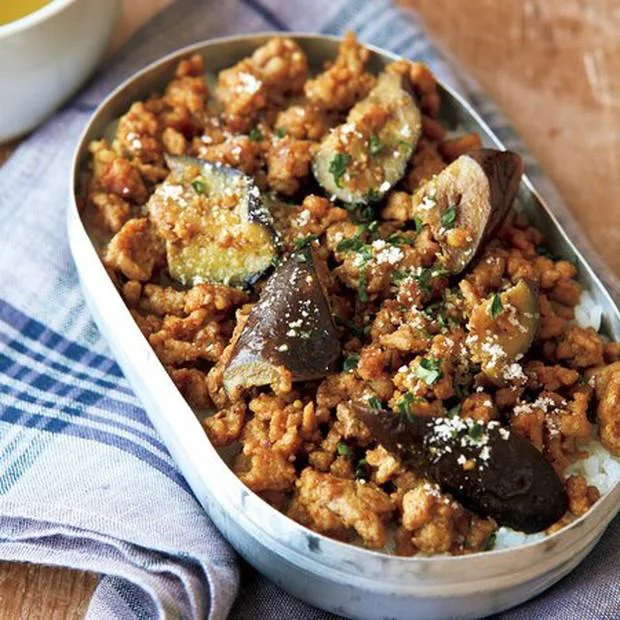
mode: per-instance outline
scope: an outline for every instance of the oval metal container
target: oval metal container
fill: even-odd
[[[251,564],[283,588],[311,604],[341,615],[359,618],[455,619],[474,618],[497,612],[534,597],[566,575],[592,549],[620,506],[620,483],[608,493],[587,514],[545,540],[516,548],[460,557],[401,558],[342,543],[310,531],[272,508],[239,481],[209,442],[195,414],[182,397],[133,320],[107,274],[80,219],[76,201],[80,171],[87,158],[89,141],[102,135],[109,123],[126,111],[132,101],[160,89],[171,78],[178,59],[191,53],[202,53],[210,73],[232,65],[278,32],[213,40],[182,49],[143,69],[113,92],[96,111],[83,134],[76,151],[71,181],[71,202],[68,209],[68,228],[70,243],[88,305],[128,379],[200,502],[225,537]],[[546,235],[551,248],[558,254],[572,257],[578,264],[581,280],[604,310],[603,330],[612,337],[620,340],[620,315],[608,292],[538,195],[528,179],[524,177],[519,196],[521,206]],[[502,149],[502,144],[472,108],[450,88],[441,85],[442,117],[450,126],[478,132],[486,145]],[[286,34],[296,39],[306,52],[315,70],[336,55],[337,38],[302,34]],[[393,54],[368,46],[372,50],[371,69],[376,70],[396,58]]]

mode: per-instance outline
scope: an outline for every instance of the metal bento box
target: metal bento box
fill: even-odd
[[[219,530],[242,556],[278,585],[311,604],[341,615],[364,618],[474,618],[501,611],[536,596],[572,570],[591,551],[620,506],[620,483],[601,498],[589,512],[560,531],[540,541],[514,548],[456,557],[398,557],[339,542],[309,530],[280,513],[243,485],[210,443],[196,415],[179,392],[134,321],[110,279],[81,220],[78,208],[80,174],[88,153],[88,142],[103,135],[107,127],[127,109],[132,101],[160,89],[171,76],[180,57],[199,52],[209,72],[215,72],[240,60],[278,32],[216,39],[186,47],[144,68],[117,88],[95,111],[77,146],[71,177],[71,198],[68,210],[69,240],[87,302],[99,328],[108,341],[120,365],[189,484]],[[557,254],[572,257],[578,265],[580,281],[604,311],[603,332],[620,340],[620,314],[608,292],[525,176],[517,196],[521,207],[546,236],[549,245]],[[447,86],[440,84],[441,118],[449,127],[479,132],[485,146],[504,148],[499,140],[470,105]],[[315,70],[335,55],[339,41],[336,37],[286,33],[300,44]],[[388,52],[367,45],[371,51],[370,70],[375,70],[398,58]]]

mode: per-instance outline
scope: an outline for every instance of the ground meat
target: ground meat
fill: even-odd
[[[246,413],[246,403],[238,402],[230,406],[220,410],[213,415],[206,417],[203,421],[203,425],[208,436],[214,446],[219,447],[229,445],[238,439],[242,431]]]
[[[304,522],[307,518],[313,530],[329,534],[338,533],[352,529],[361,537],[366,545],[372,548],[380,548],[385,545],[387,538],[385,522],[393,510],[392,502],[384,492],[370,483],[362,483],[358,481],[337,478],[331,474],[324,474],[307,467],[301,474],[296,484],[297,489],[296,504],[303,512]],[[289,516],[300,519],[299,511],[290,511]]]
[[[105,263],[113,269],[121,271],[127,278],[140,281],[147,281],[151,276],[155,266],[162,263],[164,255],[164,248],[163,241],[157,234],[147,218],[136,218],[126,222],[109,243],[104,259]]]
[[[145,204],[147,196],[147,192],[139,170],[126,159],[117,155],[113,150],[109,148],[105,140],[91,142],[90,151],[93,157],[94,176],[91,182],[95,189],[101,189],[105,192],[115,194],[125,200],[129,200],[137,204]]]
[[[271,187],[285,195],[293,195],[310,174],[310,166],[315,147],[315,143],[305,140],[297,140],[287,136],[280,140],[276,140],[269,150],[267,161],[268,167],[267,179]]]
[[[613,455],[620,456],[620,362],[615,362],[609,366],[597,370],[593,377],[598,404],[597,409],[597,416],[599,424],[599,434],[601,442]]]
[[[131,208],[128,202],[124,200],[116,194],[103,192],[94,192],[89,197],[90,202],[94,205],[98,212],[99,216],[98,221],[101,222],[102,227],[113,233],[117,233],[130,217],[131,213]]]
[[[216,362],[222,354],[229,336],[223,329],[220,322],[209,320],[207,309],[197,309],[184,318],[169,315],[164,318],[161,329],[149,336],[149,341],[157,355],[164,364],[176,365],[201,360]]]
[[[292,105],[278,114],[275,124],[275,127],[294,139],[318,141],[325,135],[330,127],[330,121],[325,111],[309,103]]]
[[[569,365],[574,368],[584,368],[603,364],[603,343],[599,335],[591,328],[583,328],[576,325],[571,325],[562,335],[559,340],[556,352],[556,357],[560,360],[566,360]]]
[[[365,96],[375,83],[375,79],[372,74],[365,72],[365,65],[369,58],[370,54],[368,50],[358,43],[352,33],[348,33],[341,44],[338,56],[333,64],[315,78],[307,81],[304,87],[305,94],[309,101],[319,107],[328,110],[345,110],[351,107]]]
[[[595,502],[600,498],[600,494],[595,486],[589,486],[583,476],[579,475],[571,475],[566,481],[566,489],[569,499],[569,510],[575,517],[579,517],[586,513]]]
[[[200,409],[204,409],[212,405],[211,400],[208,394],[206,378],[205,373],[195,368],[176,368],[170,367],[167,369],[175,384],[186,399],[193,407]]]
[[[185,398],[204,418],[203,427],[213,444],[234,453],[232,468],[243,483],[281,511],[314,530],[342,540],[382,549],[393,532],[395,552],[402,555],[447,553],[457,555],[492,548],[496,523],[469,511],[380,445],[358,417],[353,402],[389,410],[404,416],[442,417],[455,415],[485,423],[496,421],[529,440],[563,478],[567,466],[586,456],[596,407],[599,435],[605,448],[620,456],[620,346],[575,323],[575,309],[582,295],[574,264],[551,256],[543,236],[522,213],[509,212],[501,228],[460,276],[442,271],[442,246],[467,247],[469,234],[464,227],[447,225],[439,243],[430,227],[417,219],[412,194],[450,162],[480,145],[478,135],[453,135],[438,117],[439,91],[427,65],[403,60],[388,65],[415,99],[422,112],[422,131],[402,179],[375,204],[344,204],[327,195],[314,181],[310,166],[318,144],[374,86],[376,78],[365,70],[369,54],[349,33],[341,45],[337,58],[308,80],[308,62],[300,47],[288,38],[274,37],[249,57],[219,73],[215,101],[211,101],[202,56],[184,58],[163,93],[132,103],[119,121],[111,144],[103,139],[91,143],[88,176],[81,207],[86,224],[100,248],[105,267],[139,327]],[[293,382],[291,370],[281,365],[273,384],[225,390],[223,376],[242,331],[269,275],[242,289],[210,281],[187,287],[173,277],[175,241],[192,242],[200,228],[200,211],[216,206],[224,213],[236,200],[224,191],[215,206],[207,183],[182,190],[207,196],[197,202],[198,218],[188,218],[183,202],[157,185],[168,176],[167,155],[186,155],[236,168],[251,177],[272,214],[278,238],[276,263],[304,243],[313,248],[315,266],[338,330],[342,352],[341,365],[322,379]],[[541,319],[531,347],[510,359],[502,376],[491,376],[474,338],[514,329],[509,305],[494,317],[488,302],[523,279],[530,283]],[[565,480],[571,510],[547,531],[559,529],[587,511],[600,494],[579,475]],[[386,109],[372,104],[358,123],[360,148],[372,158],[372,141],[386,120]],[[232,243],[236,233],[223,226],[218,235]],[[334,157],[332,173],[336,179],[340,162]]]

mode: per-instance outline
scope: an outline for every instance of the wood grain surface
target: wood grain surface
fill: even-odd
[[[472,74],[500,107],[557,185],[590,238],[614,271],[620,274],[620,255],[617,251],[620,239],[620,54],[620,3],[615,0],[418,0],[400,0],[418,10],[425,20],[429,31],[447,52]],[[97,580],[97,575],[35,565],[0,562],[0,616],[1,620],[76,619],[83,617]],[[142,22],[171,0],[125,0],[122,19],[112,45],[117,46]],[[0,145],[0,164],[14,149],[14,145]]]

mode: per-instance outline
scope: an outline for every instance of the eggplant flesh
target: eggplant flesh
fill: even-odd
[[[518,189],[523,167],[520,156],[516,153],[485,148],[470,152],[459,157],[417,191],[412,198],[412,214],[424,224],[428,225],[441,248],[440,259],[442,267],[452,274],[457,274],[464,270],[488,240],[494,236],[508,213]],[[465,237],[456,242],[450,235],[450,229],[461,229],[466,231]]]
[[[498,385],[503,385],[506,380],[505,375],[511,364],[527,352],[535,338],[539,325],[538,296],[537,286],[521,279],[517,284],[485,301],[474,309],[469,321],[470,345],[473,360],[480,363],[483,373]],[[494,303],[496,303],[499,297],[498,309],[494,312]]]
[[[214,282],[241,287],[253,283],[269,268],[277,254],[277,236],[274,230],[269,212],[264,205],[260,191],[251,178],[234,168],[185,156],[167,156],[166,160],[171,172],[167,179],[155,190],[147,205],[151,220],[165,240],[168,266],[171,277],[187,287],[206,282]]]
[[[376,440],[388,450],[399,456],[404,466],[429,476],[446,492],[450,493],[467,508],[482,516],[492,517],[500,525],[528,533],[535,533],[546,529],[559,520],[568,508],[568,498],[561,479],[541,453],[526,439],[501,427],[497,422],[482,424],[473,420],[454,417],[431,418],[401,415],[382,409],[375,409],[356,403],[355,408],[357,416],[368,428]]]
[[[365,99],[356,104],[350,111],[345,123],[334,129],[321,143],[313,161],[313,173],[318,182],[328,194],[345,202],[364,204],[380,200],[404,175],[407,164],[416,145],[421,132],[421,114],[411,95],[402,87],[401,77],[394,74],[382,73],[379,77],[376,85]]]
[[[338,333],[316,264],[316,257],[311,247],[307,246],[291,255],[276,269],[267,282],[258,302],[254,306],[236,342],[223,376],[225,390],[230,393],[236,389],[277,383],[283,368],[290,372],[293,381],[304,381],[322,378],[332,371],[341,351]]]

